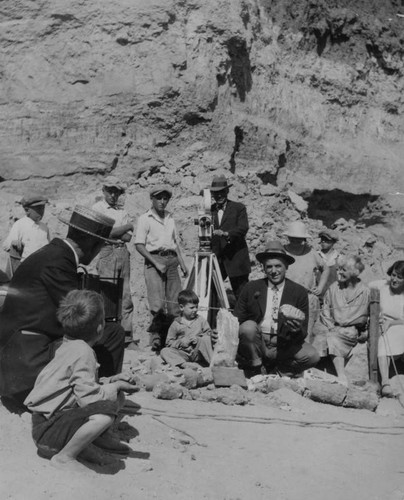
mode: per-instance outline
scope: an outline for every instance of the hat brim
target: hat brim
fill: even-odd
[[[73,224],[68,220],[62,217],[58,217],[59,220],[63,223],[76,229],[93,237],[101,240],[105,242],[106,243],[115,244],[115,245],[120,243],[117,240],[106,238],[84,229],[74,224]]]
[[[321,233],[320,232],[319,237],[328,241],[338,242],[338,238],[333,237],[323,233]]]
[[[286,232],[283,232],[282,234],[289,237],[305,239],[310,238],[310,235],[306,233],[304,234],[306,235],[298,235]]]
[[[221,187],[210,187],[208,188],[209,190],[214,192],[217,191],[222,191],[231,187],[232,186],[234,185],[232,184],[228,184],[227,186]]]
[[[21,203],[22,207],[27,208],[38,206],[43,206],[47,204],[49,202],[47,201],[36,201],[38,202],[28,203]]]
[[[256,259],[261,263],[265,260],[269,259],[270,258],[275,258],[286,261],[288,264],[292,264],[296,261],[295,260],[291,255],[285,253],[273,251],[269,252],[261,252],[257,254],[256,255]]]

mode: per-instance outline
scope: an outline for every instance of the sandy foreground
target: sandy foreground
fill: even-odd
[[[0,462],[1,479],[0,498],[5,500],[48,499],[66,500],[157,499],[214,499],[233,500],[256,499],[295,500],[299,499],[324,500],[404,500],[404,411],[396,400],[383,400],[376,413],[365,410],[352,410],[323,405],[303,398],[293,399],[275,408],[267,406],[264,398],[260,404],[241,407],[195,401],[164,401],[155,399],[151,393],[142,392],[129,397],[142,407],[138,415],[125,415],[122,436],[128,438],[133,451],[129,457],[112,466],[94,466],[85,473],[73,474],[54,469],[47,460],[38,457],[30,435],[30,417],[28,413],[18,416],[1,407]]]

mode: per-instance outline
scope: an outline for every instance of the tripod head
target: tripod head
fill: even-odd
[[[198,218],[194,220],[195,225],[198,225],[199,251],[211,251],[212,233],[213,228],[213,224],[211,210],[211,194],[209,189],[203,189],[203,202],[198,212]]]

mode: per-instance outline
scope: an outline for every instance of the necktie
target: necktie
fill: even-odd
[[[272,316],[271,333],[275,334],[277,333],[278,321],[278,316],[280,297],[279,289],[275,286],[271,288],[273,292],[272,307]]]

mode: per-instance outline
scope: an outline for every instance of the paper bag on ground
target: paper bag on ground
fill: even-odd
[[[214,351],[211,363],[211,367],[216,366],[234,367],[239,341],[238,336],[239,324],[237,318],[231,314],[227,309],[220,309],[217,316],[217,324],[218,340],[214,348]]]

